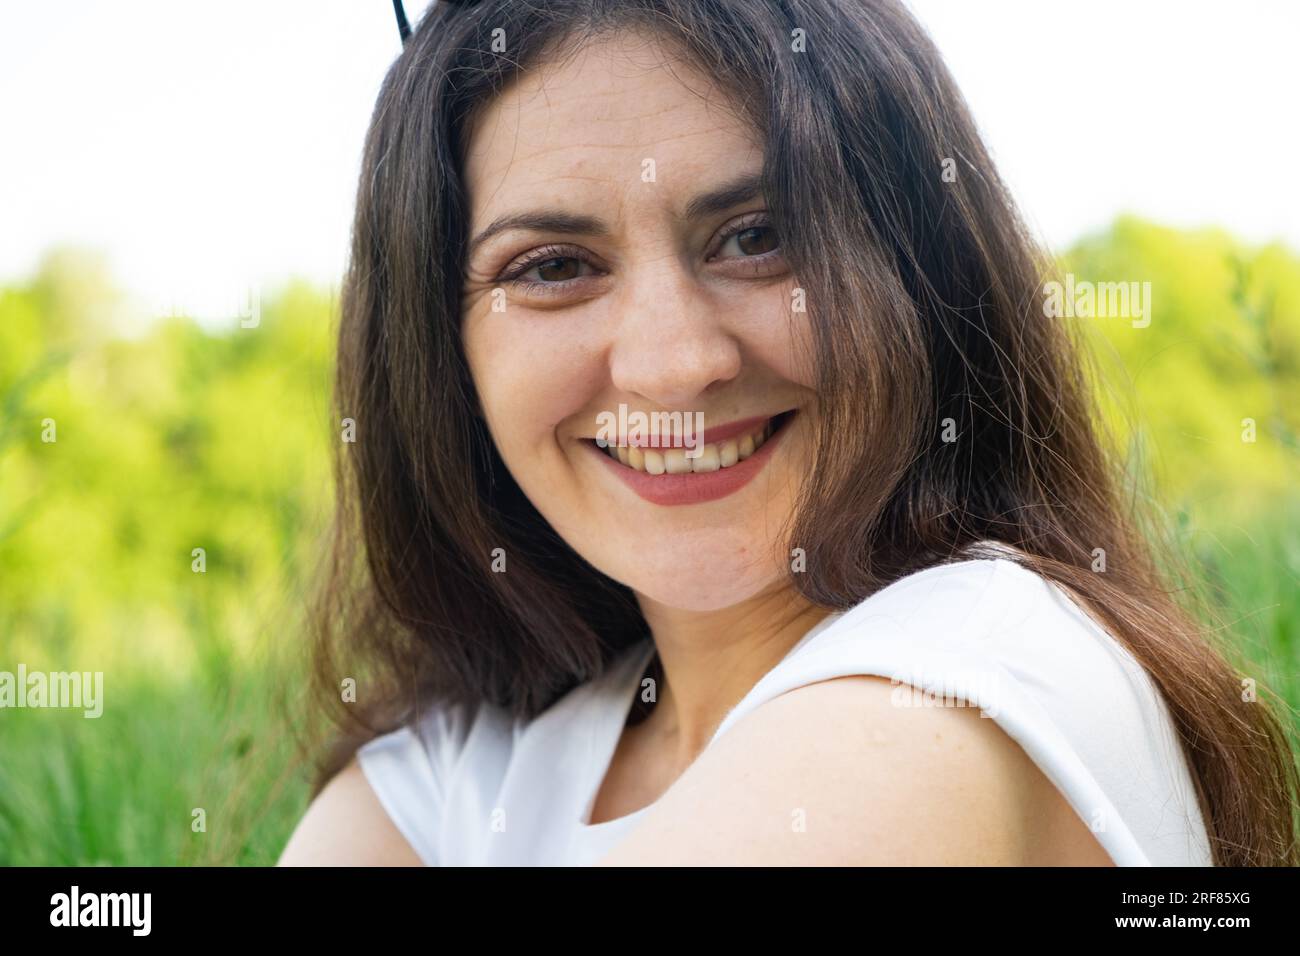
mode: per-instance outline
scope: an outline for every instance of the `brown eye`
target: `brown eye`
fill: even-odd
[[[745,259],[768,255],[776,252],[780,247],[779,237],[775,228],[767,223],[759,222],[750,224],[743,223],[733,231],[725,235],[716,255],[724,259]]]
[[[576,258],[567,256],[547,259],[535,265],[538,276],[542,281],[551,282],[557,282],[577,278],[580,270],[580,262]]]
[[[775,230],[768,226],[758,226],[745,229],[736,234],[738,247],[746,255],[761,255],[778,247]]]
[[[518,288],[537,290],[552,286],[569,288],[568,283],[591,276],[594,272],[594,266],[570,247],[549,246],[535,250],[513,264],[499,277],[498,281],[511,283]]]

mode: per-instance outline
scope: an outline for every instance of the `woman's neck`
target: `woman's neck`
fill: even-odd
[[[642,596],[639,601],[657,648],[664,678],[656,693],[656,704],[641,728],[668,747],[683,770],[704,750],[728,712],[781,660],[806,633],[828,615],[828,610],[815,606],[789,587],[780,587],[728,608],[704,612],[688,611],[663,605]]]

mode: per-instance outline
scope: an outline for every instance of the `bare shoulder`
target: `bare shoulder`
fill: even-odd
[[[677,864],[788,865],[1107,865],[1110,859],[1060,793],[1015,741],[975,707],[901,706],[896,684],[876,676],[848,676],[817,682],[784,693],[742,718],[699,757],[654,806],[640,826],[601,863],[607,865]]]
[[[322,790],[312,802],[291,836],[278,862],[277,866],[421,866],[422,861],[396,827],[376,796],[355,757]]]

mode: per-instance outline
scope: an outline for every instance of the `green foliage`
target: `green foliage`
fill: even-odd
[[[298,600],[328,514],[330,496],[328,390],[334,307],[329,298],[303,285],[288,285],[264,303],[259,327],[205,330],[188,319],[168,319],[137,341],[86,334],[76,303],[93,298],[77,285],[84,274],[60,268],[0,296],[0,390],[4,411],[0,443],[0,656],[36,667],[72,662],[82,669],[160,672],[175,679],[190,676],[211,655],[239,657],[264,634],[284,639]],[[194,549],[204,552],[206,571],[192,571]]]
[[[1174,509],[1189,508],[1203,516],[1264,519],[1276,497],[1296,491],[1300,428],[1300,260],[1279,245],[1249,250],[1219,231],[1180,232],[1123,217],[1108,232],[1079,241],[1064,257],[1061,270],[1092,282],[1150,282],[1152,304],[1150,325],[1139,328],[1127,317],[1075,319],[1102,359],[1101,393],[1108,417],[1140,453],[1155,482],[1157,496]],[[1243,440],[1248,419],[1255,423],[1254,441]]]

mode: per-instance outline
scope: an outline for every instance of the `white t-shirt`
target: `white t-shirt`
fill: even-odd
[[[1143,668],[1056,585],[1004,558],[988,557],[935,566],[902,578],[849,610],[822,620],[726,715],[712,741],[765,702],[796,687],[838,676],[873,675],[894,679],[898,706],[977,705],[1013,739],[1060,790],[1117,865],[1211,865],[1210,850],[1193,785],[1164,701]],[[429,865],[588,865],[600,859],[628,834],[650,807],[592,826],[588,816],[655,648],[648,640],[629,649],[598,677],[577,687],[531,721],[517,720],[495,706],[433,708],[418,723],[373,739],[359,750],[359,763],[380,802],[420,858]]]

